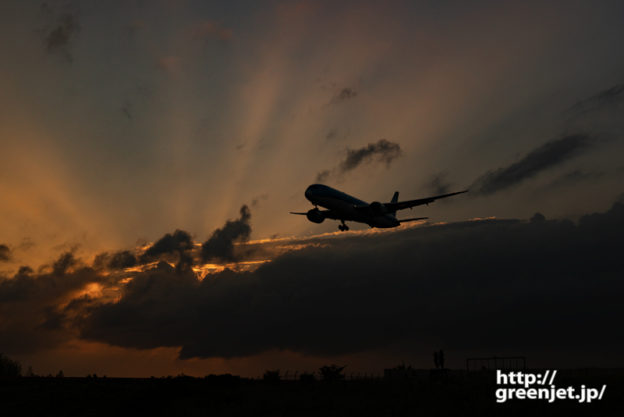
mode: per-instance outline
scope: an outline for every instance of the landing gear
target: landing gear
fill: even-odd
[[[341,220],[342,223],[338,226],[339,230],[342,231],[348,231],[349,229],[349,227],[345,224],[344,220]]]

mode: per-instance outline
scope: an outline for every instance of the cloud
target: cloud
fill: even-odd
[[[331,174],[330,170],[323,170],[318,173],[316,177],[316,182],[324,182],[329,178]]]
[[[546,188],[550,189],[555,188],[568,186],[578,184],[579,182],[595,180],[603,177],[605,174],[604,172],[590,171],[592,172],[585,171],[578,169],[574,169],[558,177],[547,186]]]
[[[76,266],[77,261],[72,252],[66,252],[59,257],[54,263],[52,269],[53,267],[53,274],[58,275],[62,275],[71,267]]]
[[[260,205],[261,201],[266,201],[269,197],[270,196],[266,193],[263,193],[253,198],[250,204],[252,206],[250,207],[256,208]]]
[[[410,229],[390,233],[346,236],[324,240],[323,244],[284,254],[252,272],[237,273],[227,270],[200,281],[189,271],[179,271],[165,264],[136,275],[117,302],[93,306],[80,324],[81,336],[87,339],[128,347],[182,346],[180,357],[243,357],[278,348],[318,356],[345,354],[397,346],[432,349],[442,344],[453,351],[504,352],[537,352],[554,357],[565,351],[586,358],[593,354],[617,359],[624,346],[624,335],[613,330],[611,318],[624,314],[620,296],[624,288],[622,279],[620,230],[624,227],[624,205],[618,202],[607,212],[583,216],[577,224],[567,221],[547,220],[538,213],[531,221],[497,220],[458,223]]]
[[[13,354],[49,349],[76,337],[130,348],[181,347],[180,358],[244,357],[271,350],[285,350],[322,357],[388,349],[429,351],[442,345],[453,352],[536,353],[552,359],[564,352],[576,358],[621,358],[624,336],[613,331],[610,318],[624,314],[619,294],[623,292],[620,232],[624,224],[624,202],[618,202],[607,212],[583,216],[577,224],[567,220],[548,220],[538,212],[530,221],[512,220],[471,221],[385,232],[319,236],[292,240],[301,249],[286,251],[253,271],[235,272],[227,269],[201,280],[190,268],[175,268],[163,261],[146,270],[107,274],[85,265],[71,254],[62,254],[46,272],[35,273],[27,267],[10,278],[0,278],[0,350]],[[153,251],[166,254],[180,247],[174,233]],[[249,213],[243,205],[240,219],[228,221],[220,231],[236,229],[231,224],[249,221]],[[603,362],[611,366],[623,364]]]
[[[194,247],[193,240],[191,236],[188,232],[177,229],[173,234],[167,233],[163,237],[146,249],[144,253],[140,257],[140,263],[146,263],[157,260],[168,259],[168,255],[172,255],[177,256],[178,268],[184,268],[192,263],[192,257],[190,253]],[[130,260],[126,256],[125,260]]]
[[[65,13],[58,18],[56,25],[50,30],[45,32],[44,43],[48,51],[52,53],[59,53],[66,57],[71,63],[72,57],[69,50],[70,44],[79,32],[81,28],[80,23],[75,13]]]
[[[17,276],[23,276],[28,275],[34,272],[33,269],[28,266],[21,266],[18,271]]]
[[[508,166],[492,171],[488,171],[476,180],[471,187],[471,192],[475,194],[490,195],[514,187],[544,171],[559,165],[577,155],[592,145],[592,141],[589,136],[582,134],[564,136],[559,139],[553,140],[546,143],[533,150],[519,161]]]
[[[75,328],[71,327],[69,321],[76,318],[76,314],[65,310],[65,304],[75,293],[91,283],[105,284],[110,278],[97,273],[93,268],[77,266],[81,263],[70,253],[64,253],[53,263],[53,267],[46,272],[34,273],[30,267],[24,266],[11,278],[0,276],[0,351],[12,353],[27,353],[55,347],[75,337]],[[84,296],[85,300],[90,297]]]
[[[115,269],[121,269],[135,266],[137,264],[137,260],[134,254],[127,250],[123,250],[125,251],[120,251],[113,254],[109,262],[108,267]]]
[[[604,143],[620,137],[622,132],[622,119],[617,111],[617,107],[624,102],[624,84],[618,84],[595,95],[576,103],[566,111],[571,117],[567,120],[568,126],[566,131],[579,132],[594,132],[590,135],[585,133],[565,134],[534,149],[521,159],[509,166],[486,172],[474,181],[471,187],[472,195],[489,195],[512,188],[546,171],[559,166],[579,155]],[[551,189],[601,177],[605,172],[585,172],[580,169],[576,168],[556,178],[543,188]]]
[[[330,142],[336,140],[342,140],[348,138],[350,134],[350,130],[348,129],[344,129],[332,128],[326,133],[325,138],[327,142]]]
[[[203,243],[201,250],[201,258],[205,261],[217,260],[228,261],[233,261],[237,259],[234,250],[234,242],[247,240],[251,233],[251,227],[249,223],[251,216],[250,210],[247,205],[243,205],[240,209],[240,218],[236,220],[228,220],[222,228],[215,230],[209,239]]]
[[[0,262],[9,260],[11,256],[11,252],[8,246],[3,244],[0,244]]]
[[[399,144],[383,139],[381,139],[375,143],[370,143],[364,147],[356,149],[351,149],[347,148],[347,154],[344,160],[341,161],[338,166],[330,170],[325,170],[318,172],[316,180],[322,182],[332,175],[342,175],[351,171],[366,163],[373,161],[385,163],[387,167],[398,157],[403,153]]]
[[[448,173],[444,172],[440,172],[431,177],[429,181],[425,185],[425,189],[429,192],[433,194],[444,194],[449,193],[452,185],[447,179]]]
[[[139,261],[135,255],[135,254],[128,250],[123,250],[115,252],[114,254],[104,253],[97,255],[93,263],[93,267],[97,269],[107,268],[112,270],[123,269],[133,267],[139,264]]]
[[[339,103],[355,98],[358,94],[358,92],[352,88],[346,87],[348,88],[344,88],[337,93],[333,98],[331,102],[337,104],[335,103]]]
[[[177,229],[173,234],[167,233],[163,237],[147,248],[141,258],[147,261],[152,260],[163,254],[170,254],[191,249],[193,245],[192,238],[188,232]]]
[[[0,351],[15,353],[29,353],[56,347],[76,338],[80,324],[96,307],[119,298],[128,288],[132,290],[148,276],[165,274],[168,278],[185,279],[200,282],[190,266],[201,263],[198,249],[190,234],[182,230],[167,234],[143,250],[137,250],[139,257],[134,251],[124,250],[98,254],[89,266],[72,251],[65,252],[52,262],[39,268],[37,272],[28,266],[23,266],[11,277],[0,274]],[[253,247],[243,248],[244,254],[234,248],[234,243],[247,239],[251,231],[249,224],[250,212],[247,206],[242,206],[240,219],[228,221],[221,229],[217,229],[206,243],[209,257],[236,259],[249,253],[262,252]],[[137,282],[126,288],[125,284],[128,280]],[[0,245],[0,255],[6,252],[2,248],[7,245]],[[175,267],[170,267],[170,262],[178,262]]]
[[[385,139],[381,139],[376,143],[370,143],[365,147],[358,149],[347,149],[347,157],[340,164],[340,168],[343,173],[354,169],[363,163],[371,160],[376,157],[379,162],[385,162],[388,166],[396,158],[401,155],[401,151],[400,146],[396,143],[391,142]]]
[[[624,102],[624,84],[619,84],[602,91],[595,95],[580,101],[571,106],[566,112],[572,115],[578,116],[579,115],[595,111],[605,106],[616,106]]]
[[[240,210],[240,218],[235,220],[228,220],[223,227],[215,230],[209,239],[202,244],[200,249],[189,233],[179,229],[171,233],[167,233],[155,242],[144,249],[140,249],[134,252],[129,250],[122,250],[111,253],[105,252],[96,256],[92,266],[97,270],[122,270],[137,266],[143,267],[154,262],[176,263],[176,269],[187,269],[198,262],[204,262],[216,260],[221,261],[238,261],[250,255],[257,249],[243,246],[237,251],[234,244],[247,241],[251,233],[251,227],[249,223],[251,215],[248,205],[243,205]],[[261,195],[253,199],[252,206],[257,206],[260,200],[266,199],[268,195]],[[69,263],[73,258],[68,258]]]

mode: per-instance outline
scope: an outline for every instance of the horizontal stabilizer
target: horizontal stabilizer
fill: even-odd
[[[400,223],[408,222],[413,221],[424,220],[429,218],[427,217],[417,217],[415,218],[411,218],[399,220]]]

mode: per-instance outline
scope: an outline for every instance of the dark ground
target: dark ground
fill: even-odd
[[[624,370],[577,370],[560,372],[555,383],[558,387],[565,387],[569,385],[597,387],[607,384],[604,399],[588,404],[581,404],[568,400],[559,400],[552,404],[537,400],[516,400],[498,405],[495,400],[495,373],[486,371],[466,373],[462,371],[435,372],[423,371],[421,377],[401,380],[361,380],[328,382],[320,381],[268,381],[244,379],[226,375],[197,378],[186,377],[137,379],[121,378],[79,378],[25,377],[0,380],[0,416],[97,416],[122,415],[175,416],[415,416],[504,416],[551,415],[624,416]]]

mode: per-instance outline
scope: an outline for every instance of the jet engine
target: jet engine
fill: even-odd
[[[317,223],[321,223],[325,220],[325,216],[323,214],[318,208],[313,208],[315,209],[310,209],[306,214],[307,219],[312,222]]]
[[[385,205],[377,201],[370,203],[370,209],[373,215],[377,216],[385,214],[387,211]]]

